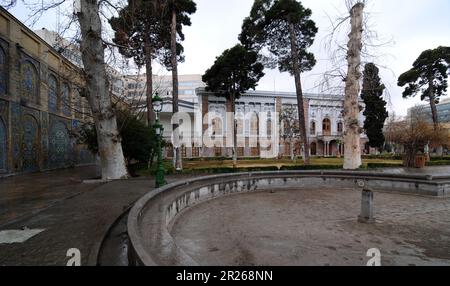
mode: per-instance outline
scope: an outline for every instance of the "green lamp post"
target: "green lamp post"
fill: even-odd
[[[157,166],[155,182],[157,188],[164,186],[166,183],[164,175],[165,175],[165,170],[164,170],[162,154],[162,149],[161,145],[164,129],[159,119],[159,115],[163,108],[163,100],[159,97],[158,93],[152,98],[153,106],[153,110],[156,114],[156,121],[153,127],[154,127],[157,141]]]

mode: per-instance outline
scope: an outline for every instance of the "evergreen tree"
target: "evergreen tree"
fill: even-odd
[[[232,113],[234,114],[233,141],[233,159],[235,166],[237,162],[237,154],[236,147],[237,143],[236,134],[235,105],[235,100],[240,98],[239,97],[249,89],[255,89],[259,80],[264,76],[264,66],[258,62],[258,56],[257,52],[247,50],[243,45],[237,45],[232,48],[224,51],[222,55],[217,58],[213,66],[205,72],[202,79],[207,85],[206,90],[214,92],[218,96],[225,97],[230,104]]]
[[[401,88],[406,85],[403,95],[404,98],[413,97],[420,94],[422,101],[429,100],[432,113],[433,122],[436,129],[439,125],[436,104],[439,103],[441,96],[445,95],[448,87],[448,76],[450,72],[450,47],[439,47],[435,49],[424,51],[414,63],[413,68],[399,76],[398,84]]]
[[[167,13],[163,0],[129,0],[128,5],[119,11],[119,15],[110,19],[111,26],[115,32],[115,36],[113,40],[118,46],[121,54],[128,58],[132,58],[138,67],[146,67],[146,83],[147,115],[147,120],[150,127],[155,120],[152,106],[153,88],[153,73],[152,62],[156,60],[165,67],[171,68],[170,45],[170,22],[165,16]],[[184,48],[180,45],[178,45],[177,52],[178,60],[182,62],[183,58],[181,55]]]
[[[239,38],[245,47],[261,51],[265,48],[270,52],[269,56],[262,56],[267,67],[271,68],[277,65],[281,72],[289,72],[294,76],[297,96],[297,107],[299,116],[300,132],[303,140],[305,152],[304,157],[305,164],[310,164],[309,151],[309,147],[304,110],[304,102],[301,79],[301,73],[311,70],[316,63],[314,55],[306,51],[313,43],[318,30],[314,22],[310,19],[312,11],[303,7],[301,3],[294,0],[255,0],[254,4],[249,17],[244,20],[241,34]]]
[[[364,71],[363,86],[361,96],[366,106],[364,113],[365,118],[364,128],[369,140],[369,144],[371,147],[380,149],[384,146],[385,140],[383,132],[384,124],[389,115],[386,109],[387,104],[383,98],[385,87],[381,82],[379,75],[379,70],[374,63],[367,63]]]
[[[177,50],[179,49],[180,45],[177,40],[184,41],[184,35],[182,31],[182,27],[191,25],[190,15],[194,14],[196,11],[196,3],[191,0],[170,0],[166,2],[165,12],[166,11],[166,19],[170,19],[171,24],[170,35],[170,48],[171,66],[173,86],[173,92],[172,96],[173,104],[173,113],[175,114],[179,112],[178,101],[178,67]],[[176,170],[182,170],[181,146],[178,146],[180,141],[178,128],[179,124],[175,123],[173,126],[173,134],[175,149],[175,154],[174,166]]]

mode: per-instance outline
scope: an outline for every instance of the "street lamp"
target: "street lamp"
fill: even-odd
[[[156,114],[156,121],[153,127],[155,131],[157,142],[157,165],[156,176],[155,180],[156,188],[159,188],[165,185],[166,183],[164,176],[165,172],[163,164],[162,151],[161,145],[164,129],[159,119],[159,115],[163,108],[163,100],[159,96],[157,92],[152,100],[153,106],[153,110]]]

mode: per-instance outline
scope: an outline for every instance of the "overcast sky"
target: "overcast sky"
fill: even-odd
[[[376,52],[382,55],[376,62],[389,68],[382,71],[382,79],[389,91],[391,108],[397,115],[405,115],[408,108],[418,103],[419,98],[406,100],[401,97],[402,89],[396,86],[397,77],[409,68],[422,51],[440,46],[450,46],[450,0],[372,0],[366,8],[370,15],[370,21],[373,30],[377,32],[383,40],[394,40],[389,44]],[[186,39],[184,43],[186,60],[179,68],[181,74],[201,74],[212,65],[216,57],[221,54],[223,50],[231,47],[238,43],[237,38],[240,32],[243,20],[249,13],[254,0],[196,0],[198,10],[192,17],[192,26],[185,28]],[[305,92],[321,92],[317,86],[323,72],[327,70],[329,56],[324,46],[326,37],[329,33],[331,27],[329,17],[335,17],[345,11],[344,0],[302,0],[303,5],[313,11],[312,17],[319,29],[314,45],[310,49],[318,59],[318,63],[312,71],[301,75]],[[261,80],[257,90],[295,91],[294,79],[287,73],[282,74],[277,71],[266,70],[266,76]],[[46,27],[50,29],[54,28],[56,24],[55,15],[46,15],[34,28]],[[29,13],[21,4],[9,11],[21,20],[26,20]]]

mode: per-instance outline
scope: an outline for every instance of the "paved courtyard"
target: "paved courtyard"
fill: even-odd
[[[230,265],[237,266],[245,265],[262,266],[365,266],[370,258],[366,257],[368,249],[377,248],[381,251],[382,265],[388,266],[399,265],[403,266],[416,265],[450,265],[450,199],[441,199],[380,193],[376,193],[374,204],[376,213],[377,223],[372,225],[358,223],[357,218],[360,212],[361,192],[343,189],[341,190],[294,190],[240,194],[226,197],[219,200],[213,200],[190,209],[180,216],[172,230],[175,241],[182,249],[201,265],[214,266]]]
[[[382,194],[376,194],[375,206],[379,222],[374,226],[357,224],[355,220],[359,212],[360,194],[351,190],[331,191],[302,191],[265,193],[229,197],[222,200],[212,201],[189,210],[178,222],[173,231],[178,243],[197,259],[208,265],[224,264],[239,265],[298,265],[353,264],[362,265],[368,248],[379,247],[383,255],[383,263],[387,265],[450,265],[450,200]],[[98,177],[99,173],[95,166],[24,175],[0,179],[0,265],[66,265],[69,259],[66,255],[70,248],[80,249],[82,265],[95,265],[101,243],[111,226],[135,201],[153,189],[154,183],[151,178],[141,178],[115,182],[86,184],[82,181]],[[432,174],[450,173],[448,168],[429,168],[423,172]],[[190,176],[168,176],[169,182],[186,179]],[[399,169],[388,172],[418,172]]]
[[[69,258],[65,256],[70,248],[80,249],[82,265],[95,265],[100,245],[104,237],[117,218],[138,199],[143,195],[153,189],[154,184],[153,180],[147,178],[124,181],[117,181],[106,184],[82,184],[83,180],[95,178],[99,175],[95,167],[90,167],[32,174],[0,179],[0,232],[8,230],[18,231],[25,229],[24,233],[19,236],[20,240],[32,230],[44,230],[20,243],[7,243],[0,238],[0,265],[48,265],[65,266]],[[168,177],[169,181],[174,181],[175,177]]]

